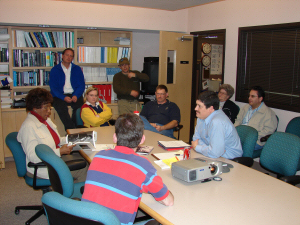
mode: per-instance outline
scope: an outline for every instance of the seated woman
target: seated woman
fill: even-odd
[[[26,111],[28,112],[27,117],[23,123],[18,133],[17,139],[21,144],[26,155],[26,165],[30,162],[37,163],[41,162],[40,158],[36,155],[35,151],[35,147],[39,144],[45,144],[52,148],[56,155],[60,156],[65,162],[70,159],[83,158],[78,154],[70,154],[74,146],[69,146],[61,143],[65,143],[65,138],[60,137],[55,124],[51,120],[49,117],[51,114],[51,105],[53,98],[51,94],[48,90],[40,88],[36,88],[29,91],[28,95],[26,97]],[[72,171],[71,172],[75,182],[84,182],[86,178],[87,166],[85,168],[80,170]],[[47,167],[43,168],[39,168],[37,171],[37,176],[40,178],[49,179]],[[27,166],[27,175],[33,178],[34,169]]]
[[[224,84],[219,87],[219,90],[218,95],[220,102],[220,109],[222,109],[224,113],[228,116],[230,120],[234,123],[239,112],[239,108],[235,103],[230,100],[229,99],[233,96],[234,92],[234,88],[230,85],[228,84]]]
[[[85,94],[84,99],[85,104],[81,107],[81,117],[83,121],[85,127],[94,127],[105,126],[109,126],[108,120],[112,117],[112,112],[110,108],[104,103],[100,101],[99,102],[98,93],[98,89],[91,86],[87,89]]]

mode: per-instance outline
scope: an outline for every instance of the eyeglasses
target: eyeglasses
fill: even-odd
[[[154,93],[157,95],[161,95],[159,96],[163,95],[162,96],[167,94],[165,93]]]
[[[259,96],[252,95],[249,95],[249,97],[254,98]]]
[[[226,95],[228,94],[225,92],[221,92],[220,90],[219,94]]]
[[[42,106],[42,109],[47,110],[51,110],[51,105],[49,104],[50,105],[46,105]]]

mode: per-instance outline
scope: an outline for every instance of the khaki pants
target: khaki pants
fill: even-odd
[[[119,115],[121,115],[125,113],[132,113],[137,110],[137,111],[141,112],[141,106],[139,102],[137,101],[139,100],[129,100],[121,99],[119,100],[118,101],[118,109]]]

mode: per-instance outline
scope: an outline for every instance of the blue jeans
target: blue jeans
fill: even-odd
[[[254,151],[256,150],[260,150],[264,147],[262,146],[261,146],[256,143],[254,150]]]
[[[173,132],[174,130],[172,129],[160,131],[157,131],[156,128],[154,128],[144,116],[140,116],[140,117],[142,120],[144,124],[144,129],[147,130],[161,134],[165,136],[171,137],[171,138],[175,139],[174,134],[173,136]],[[155,123],[158,124],[156,125],[163,126],[162,124]]]

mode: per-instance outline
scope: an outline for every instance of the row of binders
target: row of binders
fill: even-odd
[[[112,101],[116,100],[116,95],[113,90],[113,88],[111,84],[108,84],[104,85],[94,85],[92,86],[98,89],[99,98],[100,100],[104,100],[109,103]]]
[[[78,62],[81,63],[118,63],[120,59],[126,57],[130,60],[130,56],[131,48],[129,47],[87,47],[82,46],[78,47]]]
[[[113,68],[99,67],[89,67],[83,66],[82,69],[85,79],[86,82],[112,82],[113,80],[113,76],[117,73],[121,71],[121,69],[119,68]]]
[[[29,32],[21,30],[13,30],[12,35],[12,40],[14,44],[15,47],[38,47],[59,48],[74,48],[74,32],[68,31],[64,32],[60,31],[56,32]]]
[[[50,71],[46,71],[41,69],[36,69],[38,70],[29,71],[25,71],[21,72],[13,71],[13,85],[14,87],[21,86],[38,86],[49,85],[49,83]]]
[[[14,67],[37,67],[41,66],[46,67],[52,67],[58,64],[59,64],[62,59],[62,52],[56,52],[50,51],[42,52],[39,50],[35,50],[35,52],[28,52],[18,49],[17,50],[13,50],[13,59],[14,57],[13,63]]]

